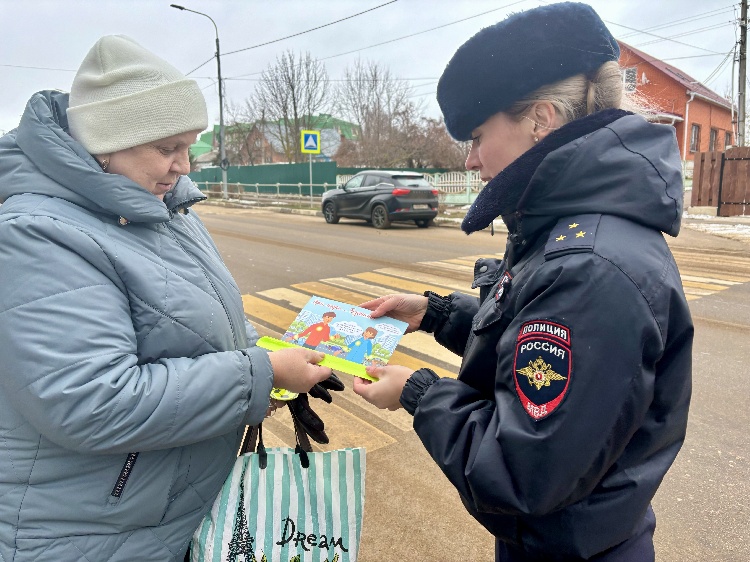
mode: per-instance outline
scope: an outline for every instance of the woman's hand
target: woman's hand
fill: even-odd
[[[365,371],[371,376],[378,378],[377,383],[354,376],[353,391],[378,408],[394,411],[401,408],[400,399],[404,386],[414,370],[406,367],[393,365],[378,367],[369,365]]]
[[[407,294],[391,294],[363,303],[358,306],[372,311],[371,317],[375,318],[387,315],[401,321],[407,322],[408,326],[405,333],[409,333],[418,330],[420,324],[426,312],[428,301],[427,297],[421,295]]]
[[[282,388],[291,392],[306,393],[316,384],[331,376],[331,369],[317,365],[326,356],[322,353],[306,348],[288,348],[269,353],[274,375],[273,387]]]

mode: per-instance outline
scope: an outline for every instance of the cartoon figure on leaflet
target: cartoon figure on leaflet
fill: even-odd
[[[319,344],[330,339],[331,335],[329,324],[337,315],[333,312],[325,312],[322,316],[322,321],[311,325],[302,332],[291,336],[293,340],[298,340],[306,336],[303,346],[312,349],[316,349]]]
[[[350,346],[345,358],[350,361],[362,364],[367,356],[372,355],[373,347],[373,340],[379,331],[372,327],[367,327],[364,331],[361,337],[347,345]]]

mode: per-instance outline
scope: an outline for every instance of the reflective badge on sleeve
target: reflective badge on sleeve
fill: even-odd
[[[535,320],[522,325],[518,335],[514,363],[514,381],[519,398],[527,414],[537,421],[552,413],[560,404],[569,388],[572,369],[570,330],[564,325],[546,320]]]

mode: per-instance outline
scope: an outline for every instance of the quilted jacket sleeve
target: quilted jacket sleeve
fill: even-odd
[[[153,450],[175,447],[230,433],[240,426],[263,420],[274,376],[266,350],[258,348],[209,353],[195,358],[165,358],[146,364],[138,364],[136,340],[126,288],[116,273],[109,257],[87,233],[60,221],[38,216],[3,220],[0,224],[0,388],[6,395],[12,395],[19,411],[42,434],[55,443],[73,450],[107,453]]]

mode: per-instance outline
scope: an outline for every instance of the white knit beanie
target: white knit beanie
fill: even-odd
[[[111,35],[100,38],[86,56],[75,77],[71,89],[67,114],[71,135],[84,146],[90,154],[107,154],[189,131],[206,129],[208,122],[205,100],[196,82],[187,78],[173,66],[144,48],[128,37],[121,35]]]

